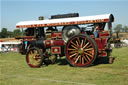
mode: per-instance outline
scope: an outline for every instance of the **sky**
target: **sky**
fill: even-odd
[[[15,29],[16,29],[16,23],[21,22],[19,21],[37,20],[39,16],[44,16],[46,20],[47,19],[50,18],[51,15],[59,14],[72,13],[79,13],[80,16],[86,16],[102,14],[106,14],[111,13],[114,15],[115,19],[114,26],[118,24],[128,25],[128,0],[0,0],[0,32],[2,28],[9,28],[7,29],[11,31]]]

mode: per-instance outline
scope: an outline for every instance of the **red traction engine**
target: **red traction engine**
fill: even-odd
[[[42,19],[44,18],[40,16],[38,21],[25,21],[17,23],[16,26],[18,28],[26,28],[26,30],[22,33],[26,35],[22,37],[17,37],[17,39],[21,39],[23,43],[19,45],[19,49],[20,53],[25,54],[26,54],[26,58],[27,64],[31,67],[39,67],[44,64],[55,63],[58,57],[66,56],[66,59],[70,65],[78,67],[86,67],[91,65],[98,61],[98,59],[105,58],[109,59],[109,63],[113,63],[113,58],[109,57],[112,50],[111,48],[110,41],[112,34],[112,22],[114,21],[114,17],[112,14],[108,14],[92,16],[79,17],[79,13],[70,13],[72,14],[53,15],[50,19],[46,20]]]

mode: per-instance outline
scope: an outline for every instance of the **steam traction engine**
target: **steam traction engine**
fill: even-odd
[[[73,66],[81,67],[85,67],[89,66],[95,62],[100,58],[104,58],[104,57],[109,59],[111,64],[113,62],[113,58],[110,58],[111,47],[110,46],[110,41],[112,34],[111,32],[112,28],[112,23],[114,20],[114,18],[112,14],[108,14],[92,16],[81,17],[80,18],[78,13],[70,13],[72,14],[55,15],[51,16],[51,18],[47,20],[43,20],[43,17],[39,17],[39,21],[25,21],[17,23],[16,26],[18,28],[28,28],[24,31],[23,31],[26,36],[21,37],[17,37],[17,39],[22,39],[22,43],[19,47],[19,49],[20,53],[25,54],[26,54],[26,58],[27,64],[31,67],[39,67],[43,64],[45,64],[49,61],[51,62],[49,63],[54,63],[56,60],[58,56],[66,56],[66,58],[69,64]],[[106,25],[107,23],[107,27],[105,27]],[[108,28],[107,29],[107,30],[104,29]]]

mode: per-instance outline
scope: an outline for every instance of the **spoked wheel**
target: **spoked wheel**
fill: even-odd
[[[43,50],[41,49],[39,49],[35,47],[31,48],[30,48],[27,53],[26,58],[27,64],[31,67],[40,67],[42,65],[43,59],[44,59],[42,54]]]
[[[73,66],[82,67],[86,67],[93,63],[96,58],[98,49],[97,46],[96,42],[90,37],[87,35],[80,35],[82,34],[74,36],[73,37],[69,39],[66,45],[66,49],[65,50],[66,54],[66,58],[69,63]]]

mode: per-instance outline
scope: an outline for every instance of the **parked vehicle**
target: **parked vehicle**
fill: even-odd
[[[18,52],[17,47],[21,42],[16,42],[12,41],[14,42],[10,41],[5,41],[7,42],[0,42],[0,52],[17,52],[17,50]]]
[[[112,36],[111,43],[115,45],[114,46],[115,48],[119,48],[122,47],[123,42],[122,44],[121,40],[119,36],[119,34],[120,33],[116,32],[116,36]]]
[[[58,56],[63,57],[61,56],[66,56],[66,58],[69,64],[73,66],[80,67],[85,67],[89,66],[94,63],[97,59],[105,57],[109,59],[109,63],[113,63],[113,58],[109,56],[112,50],[110,46],[111,46],[110,40],[112,36],[112,22],[114,21],[114,17],[112,14],[108,14],[92,16],[79,17],[79,13],[70,13],[72,14],[55,15],[51,17],[51,18],[47,20],[42,20],[44,19],[43,17],[39,17],[40,20],[36,21],[23,21],[16,24],[17,29],[18,28],[27,28],[25,32],[26,36],[20,37],[15,38],[18,39],[22,39],[22,43],[19,47],[21,55],[22,54],[26,54],[26,58],[27,64],[31,67],[39,67],[43,64],[50,60],[51,64],[55,62]],[[107,30],[105,30],[106,26],[107,24]]]

